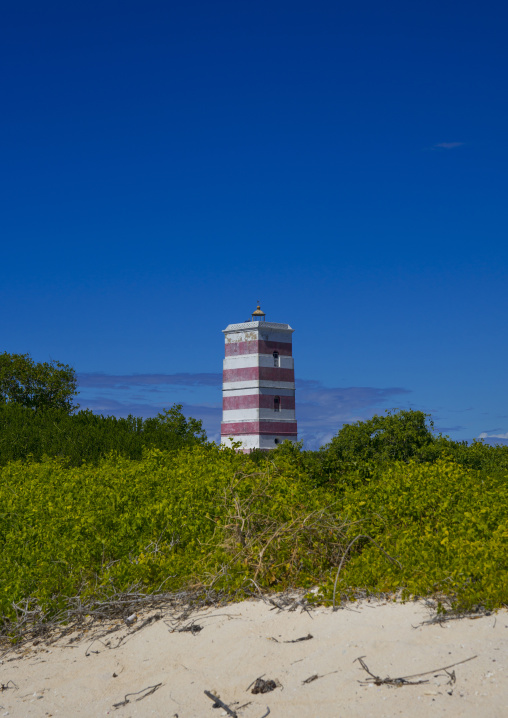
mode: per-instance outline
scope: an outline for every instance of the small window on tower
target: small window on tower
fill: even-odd
[[[280,410],[280,398],[279,396],[275,396],[274,399],[274,410],[275,412],[279,412]]]
[[[279,367],[280,365],[279,353],[276,351],[273,352],[274,365],[275,367]]]

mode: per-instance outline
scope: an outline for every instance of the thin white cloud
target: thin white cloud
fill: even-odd
[[[367,419],[377,412],[382,412],[386,407],[393,408],[395,403],[400,405],[400,399],[394,399],[411,392],[401,387],[380,388],[372,387],[350,387],[340,388],[323,386],[318,380],[297,380],[296,404],[299,438],[304,440],[306,448],[315,449],[329,442],[344,424]]]
[[[193,387],[194,386],[215,386],[220,387],[222,380],[222,375],[218,373],[199,373],[149,374],[115,375],[103,373],[80,373],[78,376],[78,383],[80,387],[94,388],[127,389],[132,387],[168,385]]]
[[[480,434],[478,438],[483,439],[507,439],[508,441],[508,432],[499,434],[493,434],[485,432],[480,433]]]
[[[80,398],[81,407],[90,409],[96,413],[124,417],[130,414],[146,418],[152,417],[175,402],[183,404],[183,414],[202,420],[209,440],[217,440],[220,434],[221,408],[221,375],[213,373],[198,373],[117,375],[97,374],[79,374],[79,385],[84,391]],[[344,424],[366,419],[376,413],[401,402],[398,398],[411,392],[401,387],[380,388],[372,387],[327,387],[316,380],[299,379],[296,383],[296,409],[299,432],[299,438],[304,440],[306,448],[315,449],[329,442]],[[212,400],[191,403],[179,400],[175,391],[195,388],[199,393],[214,391]],[[218,394],[215,402],[215,388]]]
[[[464,143],[462,142],[441,142],[443,143],[438,143],[433,146],[433,148],[448,149],[453,149],[464,145]]]

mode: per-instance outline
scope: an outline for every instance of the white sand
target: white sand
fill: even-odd
[[[242,718],[261,718],[269,708],[272,717],[319,718],[405,716],[448,716],[502,718],[508,716],[508,612],[501,611],[491,616],[417,627],[430,616],[424,604],[364,603],[334,613],[329,609],[318,608],[308,613],[272,610],[260,600],[194,613],[192,619],[204,627],[198,634],[171,632],[162,619],[134,633],[125,627],[90,646],[90,639],[67,645],[68,637],[48,647],[41,643],[20,657],[13,652],[4,656],[0,669],[0,683],[14,682],[17,687],[0,691],[0,716],[24,717],[117,715],[121,718],[140,716],[217,718],[228,714],[221,708],[215,709],[203,690],[214,692]],[[363,685],[359,682],[369,677],[354,660],[361,655],[373,673],[394,678],[436,669],[478,655],[476,659],[455,667],[456,682],[449,686],[446,674],[424,676],[428,683],[398,687]],[[282,684],[270,693],[253,695],[246,688],[261,674]],[[113,708],[128,693],[161,683],[154,693],[139,701],[132,695],[128,704]],[[312,633],[313,639],[295,643],[281,643]],[[317,673],[321,677],[305,685],[304,680]],[[122,635],[126,638],[115,648]]]

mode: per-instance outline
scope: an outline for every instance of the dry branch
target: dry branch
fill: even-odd
[[[467,618],[471,620],[491,616],[493,611],[484,610],[486,611],[480,611],[462,612],[443,615],[444,614],[439,614],[419,624],[415,628],[425,625],[430,625],[441,624],[445,622]]]
[[[158,613],[146,619],[128,633],[137,631],[162,617],[161,609],[170,612],[177,623],[188,618],[193,611],[212,606],[217,607],[231,601],[234,596],[223,591],[215,591],[202,586],[173,593],[145,593],[140,591],[140,585],[135,585],[124,592],[115,592],[86,600],[79,596],[68,598],[66,607],[51,617],[47,616],[35,600],[31,599],[13,605],[16,611],[16,618],[10,621],[6,619],[0,625],[0,646],[3,642],[4,651],[0,652],[0,659],[13,650],[18,650],[28,642],[38,642],[53,643],[78,630],[87,631],[90,638],[100,638],[125,626],[118,624],[127,615],[157,609]],[[79,638],[72,637],[68,645]]]
[[[382,685],[384,684],[399,687],[403,685],[415,685],[430,682],[427,680],[412,681],[411,679],[418,678],[424,676],[438,673],[449,669],[475,659],[476,655],[467,659],[442,667],[428,671],[395,678],[386,677],[382,678],[373,674],[363,660],[364,656],[358,658],[354,661],[358,661],[363,669],[369,674],[370,678],[359,682],[363,684],[369,684]],[[455,671],[450,674],[448,674],[452,683],[455,682]]]

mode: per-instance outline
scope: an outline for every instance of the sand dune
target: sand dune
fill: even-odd
[[[180,628],[194,623],[202,627],[199,632],[175,632],[168,613],[153,611],[139,618],[131,628],[119,623],[120,630],[92,642],[90,634],[72,642],[66,637],[48,646],[43,643],[3,655],[0,667],[0,716],[25,717],[70,716],[94,717],[114,714],[122,718],[145,716],[218,718],[229,714],[221,707],[216,707],[204,691],[212,692],[240,718],[260,718],[264,715],[309,718],[408,716],[449,716],[499,718],[508,717],[508,613],[504,611],[474,619],[466,618],[437,625],[421,625],[430,615],[423,603],[362,602],[333,613],[329,608],[316,608],[308,612],[276,610],[261,601],[249,601],[196,612]],[[360,656],[376,676],[394,678],[435,671],[411,680],[429,682],[397,687],[364,682],[370,677],[356,660]],[[248,688],[259,675],[277,684],[272,692],[253,694]],[[145,618],[160,612],[164,615],[140,630],[135,630]],[[445,671],[434,670],[473,657],[477,657]]]

